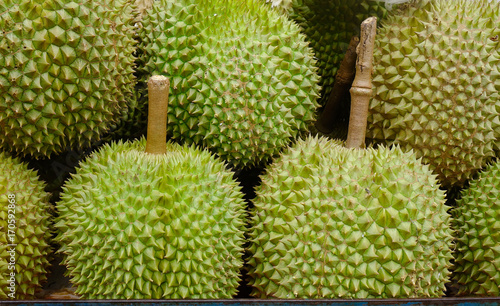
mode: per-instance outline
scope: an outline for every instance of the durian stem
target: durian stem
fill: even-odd
[[[350,90],[351,96],[351,107],[349,123],[348,135],[346,143],[346,148],[355,148],[360,149],[365,147],[365,141],[369,103],[373,92],[372,87],[373,54],[376,32],[376,25],[377,21],[376,17],[371,17],[362,22],[361,29],[360,42],[357,47],[356,75]]]
[[[331,133],[339,120],[339,117],[343,103],[347,103],[350,99],[349,95],[349,91],[355,75],[356,53],[356,48],[359,42],[359,38],[355,35],[351,40],[345,55],[342,61],[336,76],[334,86],[323,111],[320,115],[316,123],[316,128],[321,132],[327,134]]]
[[[148,81],[148,118],[146,152],[152,154],[166,154],[167,120],[168,101],[169,93],[169,88],[170,84],[168,78],[164,76],[154,75]]]

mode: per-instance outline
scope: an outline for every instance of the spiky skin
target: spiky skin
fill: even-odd
[[[448,279],[451,255],[450,244],[452,240],[444,192],[438,188],[435,176],[410,153],[404,153],[397,147],[360,150],[344,148],[341,143],[321,138],[308,138],[299,141],[271,165],[262,177],[262,184],[257,188],[252,221],[249,274],[254,296],[264,298],[378,298],[437,297],[443,294],[444,286]]]
[[[352,36],[359,35],[361,22],[368,17],[375,16],[382,18],[386,15],[387,11],[382,3],[369,0],[266,0],[272,6],[285,13],[288,17],[296,22],[302,29],[318,60],[319,74],[321,76],[320,85],[322,87],[321,96],[319,103],[324,106],[328,99],[334,84],[337,71],[344,56]],[[350,107],[347,104],[347,115]]]
[[[500,296],[500,197],[500,161],[486,167],[479,175],[477,179],[472,180],[469,187],[462,191],[462,197],[457,202],[457,208],[453,210],[454,221],[453,225],[456,231],[457,243],[455,254],[455,278],[462,287],[460,293],[469,295]]]
[[[496,140],[493,145],[497,157],[500,158],[500,124],[495,124],[496,128],[495,132],[496,138]],[[500,113],[500,103],[496,103],[496,111],[499,115]],[[500,118],[497,117],[498,120],[500,120]]]
[[[317,70],[312,52],[297,26],[259,0],[161,0],[154,3],[153,9],[147,11],[143,19],[140,48],[143,54],[140,58],[146,78],[157,73],[170,77],[171,88],[169,104],[168,131],[173,138],[191,144],[198,144],[210,149],[220,157],[236,167],[248,167],[265,162],[274,156],[313,121],[317,105],[316,100],[319,92]]]
[[[86,298],[125,299],[185,299],[229,298],[236,294],[242,263],[244,220],[244,200],[238,184],[222,162],[214,158],[209,152],[167,142],[167,155],[144,154],[145,142],[143,138],[142,141],[113,143],[106,146],[83,162],[65,186],[57,207],[59,214],[56,225],[59,231],[56,241],[60,242],[65,264],[72,282],[77,288],[76,293]]]
[[[371,102],[366,136],[376,142],[399,145],[405,150],[413,149],[416,153],[437,175],[442,185],[446,187],[460,187],[491,160],[500,137],[499,97],[500,31],[500,8],[495,1],[481,0],[439,0],[435,1],[418,1],[397,12],[386,20],[377,33],[373,79],[374,96]]]
[[[154,0],[135,0],[135,4],[137,8],[137,10],[140,16],[139,18],[142,18],[142,15],[146,13],[146,11],[152,7],[153,5]]]
[[[0,28],[4,32],[0,37],[0,146],[5,150],[41,158],[73,148],[88,147],[93,141],[97,141],[102,133],[123,114],[127,106],[127,100],[133,97],[132,92],[135,81],[133,71],[135,43],[133,39],[133,26],[126,0],[95,1],[49,0],[5,0],[0,3]]]
[[[140,89],[136,81],[136,64],[137,50],[136,46],[137,42],[137,30],[140,23],[140,10],[137,3],[133,0],[93,0],[99,2],[99,5],[104,6],[112,13],[112,24],[123,25],[119,30],[121,35],[114,41],[119,43],[119,39],[123,39],[125,34],[126,42],[129,48],[127,52],[128,55],[131,51],[133,55],[132,61],[116,62],[123,67],[117,68],[128,73],[133,72],[134,77],[127,85],[125,98],[126,102],[120,112],[116,120],[111,121],[104,135],[100,135],[99,141],[94,141],[94,143],[105,142],[121,139],[134,139],[139,138],[134,136],[140,134],[141,129],[146,126],[145,121],[147,121],[147,110],[145,111],[143,106],[137,101]]]
[[[105,135],[101,137],[100,142],[106,142],[122,140],[134,140],[146,135],[148,114],[147,95],[143,94],[147,91],[147,84],[141,83],[137,83],[134,92],[135,97],[129,100],[128,108],[124,112],[118,123],[112,125]]]
[[[49,255],[51,251],[49,245],[50,234],[49,227],[49,196],[44,190],[45,184],[39,180],[36,172],[27,168],[27,163],[22,163],[19,159],[11,157],[0,151],[0,300],[19,299],[33,299],[45,280],[49,262]],[[14,273],[14,286],[10,283],[11,273]],[[15,288],[14,292],[9,288]]]

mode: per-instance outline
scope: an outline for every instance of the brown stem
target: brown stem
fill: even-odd
[[[152,154],[166,154],[166,140],[167,114],[168,104],[169,88],[170,84],[168,79],[164,76],[156,75],[150,78],[148,82],[148,118],[146,152]]]
[[[316,122],[316,128],[321,132],[325,134],[331,133],[336,125],[337,121],[340,119],[339,115],[341,111],[342,104],[349,100],[349,90],[353,81],[355,73],[356,55],[356,47],[359,42],[359,38],[356,36],[351,39],[348,48],[337,73],[335,80],[334,86],[331,92],[328,100],[323,111]]]
[[[377,21],[376,17],[371,17],[362,22],[361,27],[360,43],[359,43],[356,51],[358,56],[356,64],[356,75],[350,90],[351,96],[351,108],[348,135],[346,143],[346,148],[356,148],[360,149],[365,147],[365,141],[369,103],[372,93],[372,79],[373,55],[376,32],[376,25]]]

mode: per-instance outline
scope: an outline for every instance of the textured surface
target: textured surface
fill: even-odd
[[[326,104],[334,83],[336,73],[344,56],[352,36],[359,35],[361,22],[365,19],[372,16],[382,18],[386,15],[386,10],[383,3],[367,0],[267,0],[272,6],[277,8],[284,12],[302,28],[318,60],[319,74],[321,78],[320,84],[322,87],[320,103],[322,105]],[[347,112],[348,113],[349,108],[346,104]]]
[[[373,78],[374,94],[370,107],[371,113],[368,120],[367,138],[390,144],[397,143],[405,150],[413,149],[438,176],[441,183],[446,186],[461,186],[494,156],[494,148],[499,146],[500,132],[499,64],[500,58],[500,8],[497,3],[480,0],[439,0],[435,1],[423,1],[398,12],[383,23],[383,27],[378,31],[377,38]]]
[[[462,197],[457,203],[457,208],[453,211],[457,240],[455,278],[462,286],[462,293],[470,295],[479,295],[500,296],[500,162],[490,165],[480,173],[478,178],[472,181],[469,187],[462,192]]]
[[[59,231],[58,237],[72,283],[77,286],[76,292],[86,298],[125,298],[129,299],[190,298],[228,298],[236,293],[242,261],[244,202],[240,188],[222,162],[214,159],[208,152],[168,143],[166,155],[144,154],[145,144],[144,139],[140,141],[106,145],[97,153],[87,159],[67,183],[57,207],[60,215],[55,224]]]
[[[389,149],[385,148],[361,150],[346,149],[337,142],[329,141],[324,138],[308,138],[300,141],[275,161],[262,178],[262,185],[257,188],[252,222],[249,273],[256,297],[291,298],[370,298],[438,297],[442,295],[449,272],[451,234],[448,215],[444,203],[444,192],[439,189],[434,175],[411,154],[402,152],[399,148]]]
[[[5,149],[36,157],[43,157],[72,148],[87,147],[94,141],[115,121],[125,113],[128,99],[133,99],[132,91],[135,81],[133,76],[134,44],[129,5],[123,0],[103,1],[5,0],[0,3],[0,70],[0,146]]]
[[[140,33],[142,72],[147,77],[152,74],[162,74],[168,76],[171,84],[168,125],[169,132],[175,139],[207,147],[225,160],[238,167],[249,166],[264,162],[277,153],[312,122],[319,92],[317,71],[312,53],[298,27],[259,0],[230,1],[224,0],[162,0],[156,2],[143,18],[143,27]]]
[[[315,305],[320,306],[388,306],[414,306],[415,304],[432,306],[444,303],[447,305],[464,306],[497,306],[500,302],[500,298],[491,297],[487,298],[454,298],[432,299],[402,299],[392,300],[368,299],[358,300],[338,299],[317,301],[305,299],[295,300],[238,300],[199,300],[186,302],[182,300],[168,301],[168,305],[177,306],[182,306],[188,304],[192,306],[243,306],[254,305],[257,303],[261,306],[292,306],[296,305],[305,306]],[[141,300],[134,303],[139,303],[143,306],[156,306],[165,305],[164,301]],[[47,301],[45,303],[38,301],[36,306],[66,306],[68,302]],[[88,306],[95,305],[95,301],[86,301],[82,300],[72,305],[83,306]],[[112,306],[118,303],[115,301],[99,301],[99,305],[104,306]]]
[[[15,283],[16,299],[35,299],[35,292],[40,289],[46,278],[47,268],[49,263],[48,258],[50,251],[49,242],[50,236],[49,227],[49,208],[48,195],[44,190],[44,184],[38,178],[36,172],[28,169],[26,164],[17,159],[0,152],[0,299],[13,299],[10,295],[10,273],[15,272]],[[14,255],[15,271],[10,268],[12,262],[11,257],[12,253]],[[13,247],[16,252],[8,253]],[[14,206],[9,208],[9,204]]]

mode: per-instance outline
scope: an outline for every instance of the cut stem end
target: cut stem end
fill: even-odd
[[[148,81],[148,115],[147,138],[146,148],[145,152],[151,154],[166,154],[167,123],[167,114],[168,106],[169,88],[170,84],[168,78],[164,76],[154,75]]]

